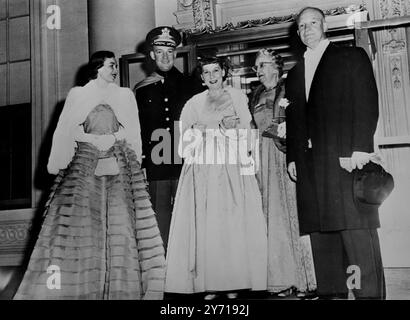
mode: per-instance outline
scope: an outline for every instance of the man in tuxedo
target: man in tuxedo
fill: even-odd
[[[360,169],[370,160],[370,154],[374,151],[373,139],[378,119],[378,94],[371,63],[363,48],[347,47],[337,47],[326,38],[327,27],[324,14],[319,8],[305,7],[296,18],[299,37],[307,48],[303,58],[289,72],[286,85],[286,96],[290,103],[286,109],[287,123],[287,153],[288,171],[291,177],[297,184],[297,197],[300,229],[301,235],[310,234],[317,281],[317,294],[323,298],[347,298],[348,289],[352,289],[356,299],[385,299],[385,289],[384,276],[377,230],[380,226],[377,206],[360,206],[355,202],[352,190],[353,176],[348,167]]]
[[[177,157],[177,148],[178,138],[173,135],[178,133],[178,119],[185,103],[191,95],[188,88],[188,82],[184,75],[174,66],[176,55],[176,48],[181,42],[181,37],[178,31],[171,27],[161,26],[150,31],[145,38],[149,49],[149,56],[155,64],[155,71],[135,86],[134,91],[138,105],[141,128],[143,155],[143,161],[142,165],[146,170],[147,179],[149,183],[149,191],[153,208],[156,213],[160,231],[166,250],[171,218],[173,202],[183,161]]]

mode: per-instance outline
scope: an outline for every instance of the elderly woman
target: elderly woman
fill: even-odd
[[[114,82],[117,75],[117,63],[113,53],[108,51],[100,51],[93,54],[89,63],[92,80],[83,87],[73,88],[68,95],[54,135],[48,166],[49,173],[57,175],[45,212],[45,218],[25,275],[14,299],[161,299],[163,295],[165,264],[164,250],[154,213],[151,206],[143,173],[140,168],[141,156],[141,144],[138,111],[134,95],[129,89],[118,87]]]
[[[267,249],[266,224],[263,215],[261,198],[254,172],[252,156],[248,153],[252,148],[249,137],[251,117],[248,109],[247,98],[240,90],[225,86],[224,81],[229,72],[225,61],[215,57],[209,57],[200,60],[201,77],[208,90],[194,96],[185,105],[180,118],[181,134],[180,150],[185,160],[180,177],[172,218],[168,248],[165,292],[178,293],[207,293],[204,299],[213,299],[219,294],[227,294],[228,298],[235,298],[238,290],[244,289],[257,290],[266,290],[267,268]]]
[[[251,100],[250,108],[256,126],[259,130],[259,136],[260,167],[257,174],[257,178],[262,196],[264,214],[267,222],[268,238],[268,290],[283,297],[292,294],[293,289],[297,290],[300,297],[303,293],[317,289],[309,238],[299,236],[299,228],[297,215],[295,186],[288,176],[286,168],[286,161],[285,157],[286,147],[284,138],[285,122],[280,123],[278,132],[272,122],[278,123],[284,120],[281,116],[285,114],[284,110],[286,103],[283,98],[284,94],[283,61],[282,57],[274,51],[269,49],[262,49],[257,54],[254,68],[261,84],[255,91]]]

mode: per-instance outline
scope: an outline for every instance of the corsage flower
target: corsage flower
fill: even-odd
[[[284,109],[286,109],[290,103],[288,99],[286,98],[281,98],[279,101],[279,106],[283,108]]]

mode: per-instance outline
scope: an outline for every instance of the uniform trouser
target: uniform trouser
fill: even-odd
[[[348,289],[352,289],[356,299],[385,299],[386,295],[384,275],[377,229],[359,229],[357,230],[347,230],[335,232],[317,232],[311,234],[311,241],[316,275],[317,283],[317,291],[318,295],[324,297],[328,296],[333,297],[347,297]]]
[[[178,179],[173,180],[165,180],[149,181],[149,193],[151,197],[151,202],[154,210],[156,214],[158,226],[159,228],[164,245],[165,251],[167,250],[167,246],[170,226],[172,213],[173,205],[178,183]]]

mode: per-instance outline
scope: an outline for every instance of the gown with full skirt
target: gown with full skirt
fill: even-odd
[[[224,134],[219,125],[223,116],[240,114],[240,119],[249,123],[251,118],[247,106],[247,98],[239,91],[232,88],[226,88],[232,100],[230,105],[215,111],[209,110],[205,102],[208,91],[197,95],[187,102],[181,114],[181,127],[187,128],[196,123],[207,124],[207,133],[205,137],[200,133],[195,142],[191,145],[191,159],[187,156],[181,173],[172,217],[168,247],[165,292],[190,293],[213,291],[230,291],[241,289],[266,290],[267,254],[266,224],[264,220],[261,203],[261,197],[255,175],[245,171],[242,161],[223,162],[221,157],[227,150],[231,153],[234,143],[247,144],[244,139],[238,141],[234,136],[229,137],[228,133]],[[212,163],[203,158],[205,152],[206,157],[219,159]],[[200,165],[200,159],[205,163]]]
[[[100,152],[90,143],[80,142],[68,167],[58,172],[46,207],[43,224],[22,282],[14,298],[23,299],[161,299],[163,295],[165,264],[164,249],[147,191],[146,182],[135,153],[124,139],[116,142],[107,152]],[[108,134],[118,131],[119,124],[115,115],[110,106],[101,104],[95,107],[88,116],[84,124],[84,132],[96,134]],[[103,175],[95,175],[98,170]]]
[[[263,85],[257,88],[251,101],[251,110],[254,116],[254,120],[259,131],[259,141],[260,167],[257,173],[257,178],[262,197],[264,214],[267,222],[268,242],[268,291],[275,293],[295,287],[300,292],[312,291],[316,289],[316,281],[310,240],[309,236],[300,237],[296,201],[296,190],[295,183],[291,181],[287,172],[286,159],[286,154],[276,146],[272,138],[262,136],[263,132],[270,123],[272,118],[279,115],[279,101],[284,95],[283,87],[279,85],[276,90],[265,91]],[[265,103],[271,99],[271,103]]]

